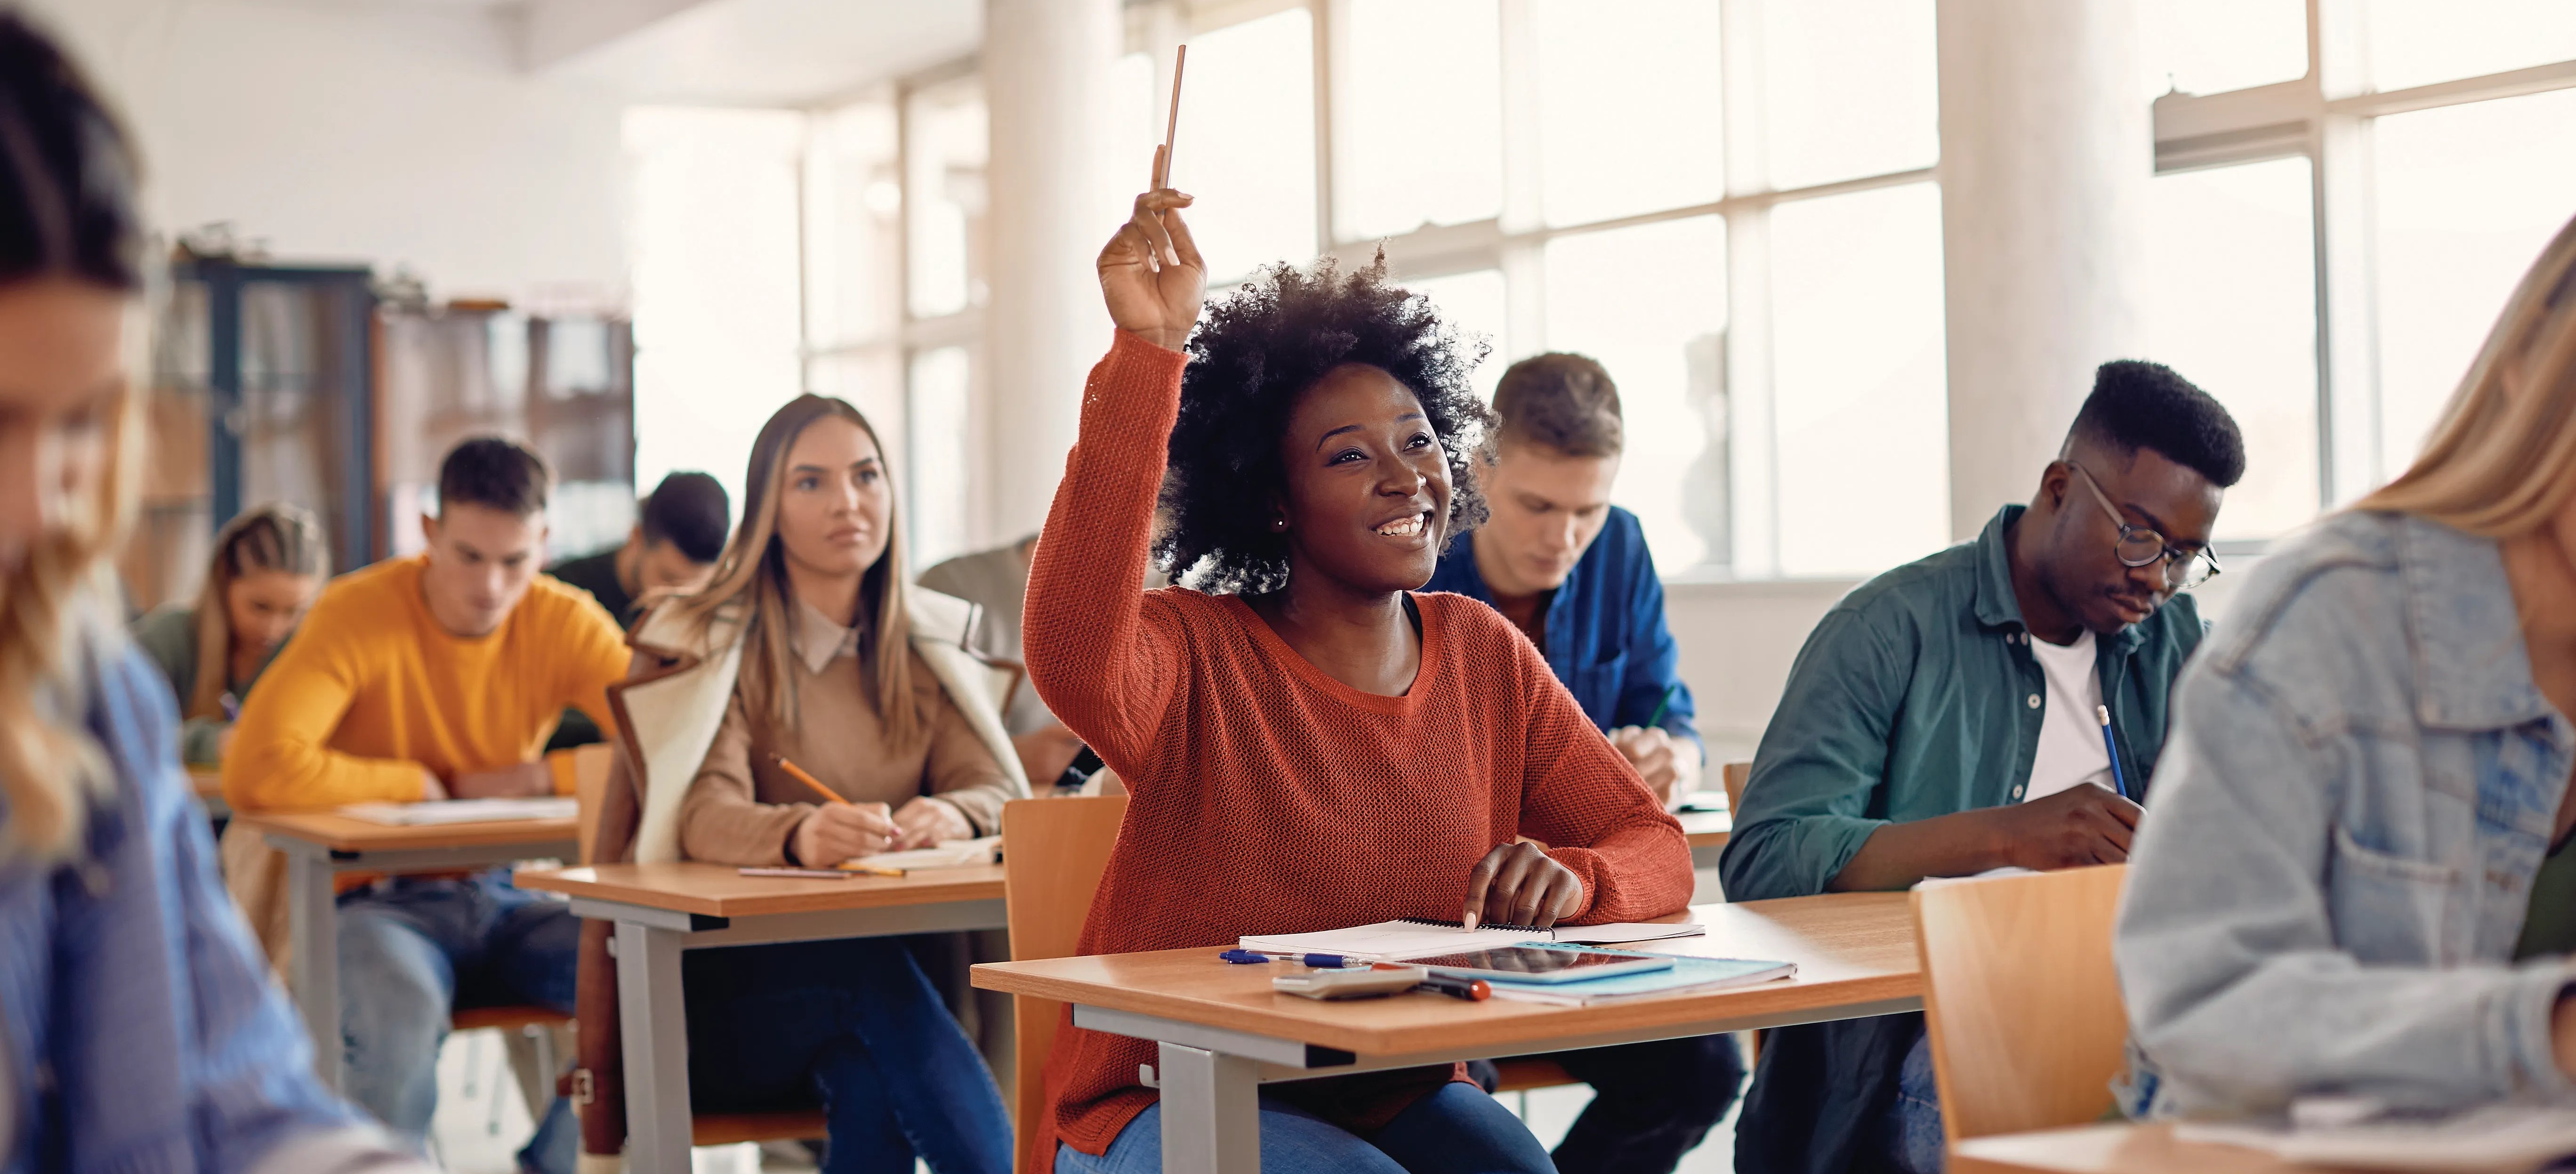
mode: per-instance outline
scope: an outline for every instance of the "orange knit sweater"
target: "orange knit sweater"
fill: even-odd
[[[1381,697],[1347,687],[1303,660],[1239,599],[1178,588],[1138,592],[1186,357],[1122,332],[1085,387],[1079,436],[1038,546],[1025,608],[1025,654],[1031,678],[1051,709],[1125,779],[1132,801],[1079,942],[1083,954],[1230,946],[1240,934],[1318,931],[1402,916],[1457,917],[1471,867],[1494,846],[1528,835],[1583,880],[1584,903],[1571,922],[1639,921],[1686,907],[1694,881],[1681,831],[1589,721],[1527,640],[1488,606],[1448,593],[1415,595],[1422,623],[1421,670],[1405,697]],[[1138,1065],[1156,1061],[1152,1044],[1065,1026],[1045,1067],[1056,1137],[1098,1155],[1157,1094],[1138,1084]],[[1404,1077],[1377,1074],[1281,1087],[1337,1123],[1367,1131],[1449,1074],[1436,1068]]]

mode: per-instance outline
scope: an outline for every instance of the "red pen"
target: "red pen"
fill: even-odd
[[[1492,993],[1490,985],[1482,979],[1462,979],[1428,973],[1415,989],[1434,992],[1469,1001],[1484,1001],[1490,998]],[[1409,967],[1388,963],[1376,963],[1374,969],[1405,969]]]

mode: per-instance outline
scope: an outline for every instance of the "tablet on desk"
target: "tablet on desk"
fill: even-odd
[[[1407,959],[1407,963],[1446,974],[1529,983],[1567,982],[1669,969],[1674,965],[1672,958],[1558,947],[1505,946]]]

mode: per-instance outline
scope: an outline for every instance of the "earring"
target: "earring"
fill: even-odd
[[[1284,519],[1274,519],[1270,527],[1275,531],[1284,531],[1288,525]]]

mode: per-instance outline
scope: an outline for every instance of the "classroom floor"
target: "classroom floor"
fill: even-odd
[[[504,1061],[498,1032],[464,1032],[451,1037],[440,1058],[440,1102],[432,1131],[443,1166],[454,1174],[518,1174],[513,1155],[534,1128]],[[1504,1094],[1501,1103],[1526,1121],[1541,1140],[1553,1147],[1591,1098],[1591,1091],[1581,1085]],[[754,1146],[706,1147],[695,1152],[692,1174],[800,1174],[815,1169],[811,1164]],[[1731,1174],[1734,1116],[1731,1112],[1702,1145],[1684,1159],[1678,1174]]]

